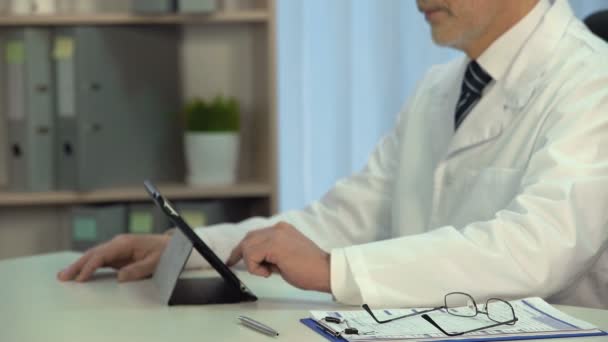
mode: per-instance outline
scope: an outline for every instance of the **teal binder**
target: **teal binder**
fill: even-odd
[[[0,162],[0,188],[5,189],[8,187],[8,151],[7,125],[6,106],[4,105],[6,102],[6,96],[5,91],[0,91],[0,138]],[[6,64],[4,63],[4,59],[0,58],[0,84],[6,84]],[[5,48],[5,37],[0,33],[0,52],[4,46]]]
[[[133,11],[145,13],[167,13],[171,12],[192,13],[202,13],[211,12],[217,9],[217,0],[133,0],[132,7]]]
[[[54,92],[50,54],[51,50],[51,33],[49,29],[42,28],[11,29],[5,34],[3,58],[5,72],[4,85],[5,110],[7,119],[8,141],[9,188],[16,191],[48,191],[55,189],[55,170],[53,154],[53,150],[55,135],[54,112]]]
[[[76,107],[77,93],[76,86],[75,43],[73,35],[65,33],[59,28],[55,34],[54,41],[53,53],[57,90],[57,132],[56,147],[54,153],[56,159],[57,171],[57,187],[62,190],[77,190],[79,182],[78,177],[78,168],[77,157],[80,153],[77,143],[78,139],[77,114]]]
[[[175,12],[177,9],[177,0],[132,0],[132,9],[134,12],[151,13],[166,13]]]
[[[217,0],[179,0],[178,5],[178,12],[185,13],[193,13],[197,12],[202,13],[207,12],[211,12],[217,9]]]
[[[127,209],[125,205],[111,205],[107,206],[84,206],[72,208],[71,215],[72,247],[73,250],[82,251],[109,240],[118,235],[126,232]]]
[[[54,55],[58,91],[57,110],[57,135],[56,154],[58,169],[58,184],[60,189],[85,190],[124,186],[138,186],[146,179],[153,179],[159,182],[180,182],[183,178],[183,159],[181,145],[181,135],[176,114],[180,106],[178,56],[178,35],[175,27],[66,27],[55,30]]]

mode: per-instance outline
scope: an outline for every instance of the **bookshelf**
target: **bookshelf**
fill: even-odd
[[[276,89],[275,0],[251,0],[252,5],[249,9],[200,15],[81,14],[77,15],[0,15],[0,30],[18,27],[57,27],[75,25],[135,25],[140,26],[175,25],[180,27],[180,52],[181,86],[184,101],[196,96],[211,97],[220,93],[236,97],[242,105],[242,119],[239,182],[233,185],[206,187],[191,186],[183,184],[156,184],[165,196],[172,200],[219,200],[235,205],[244,218],[250,215],[271,215],[277,211]],[[64,250],[70,248],[70,208],[79,205],[122,203],[151,203],[142,185],[82,192],[67,191],[35,192],[12,192],[0,187],[0,259]]]
[[[142,187],[125,187],[123,188],[104,189],[87,192],[57,191],[38,193],[16,192],[0,192],[0,206],[4,208],[11,207],[21,207],[28,206],[32,207],[54,205],[71,205],[94,204],[122,202],[144,202],[149,200],[149,196]],[[194,186],[188,186],[181,184],[156,184],[166,197],[174,200],[250,198],[265,198],[272,195],[272,186],[262,183],[250,183],[225,186],[206,187]]]

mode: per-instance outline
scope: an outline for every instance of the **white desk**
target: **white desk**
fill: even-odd
[[[345,308],[332,302],[329,295],[302,291],[294,288],[277,278],[266,279],[254,277],[242,272],[237,273],[259,298],[258,302],[232,305],[181,307],[168,307],[160,304],[156,296],[156,291],[150,280],[123,284],[117,283],[113,274],[103,274],[94,281],[84,284],[72,283],[61,283],[56,280],[56,272],[79,257],[75,252],[54,254],[10,260],[0,262],[0,342],[105,341],[123,341],[136,342],[167,341],[174,342],[189,341],[322,341],[326,340],[300,323],[300,319],[308,316],[308,311],[314,309]],[[565,312],[591,322],[604,329],[608,329],[608,311],[568,307],[559,307]],[[275,338],[268,337],[237,324],[237,315],[246,315],[263,322],[279,331],[281,336]],[[582,339],[571,339],[563,341],[608,341],[606,336]]]

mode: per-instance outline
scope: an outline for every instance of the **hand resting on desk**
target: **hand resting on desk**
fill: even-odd
[[[117,279],[121,282],[137,280],[148,277],[153,273],[160,258],[170,239],[169,235],[119,235],[113,239],[89,250],[80,258],[75,262],[57,274],[60,281],[75,280],[79,282],[84,282],[90,279],[93,274],[98,268],[105,267],[111,267],[119,270]]]
[[[324,292],[331,292],[330,285],[330,255],[319,247],[290,224],[282,222],[270,227],[249,232],[245,237],[233,250],[227,262],[230,267],[243,260],[249,272],[255,275],[266,277],[270,276],[273,272],[278,272],[287,282],[299,288]],[[120,235],[110,241],[95,247],[86,252],[82,257],[62,271],[58,273],[58,279],[62,281],[75,280],[79,282],[84,282],[90,279],[94,272],[100,267],[111,267],[119,270],[117,279],[122,282],[142,279],[152,275],[170,239],[169,235]]]

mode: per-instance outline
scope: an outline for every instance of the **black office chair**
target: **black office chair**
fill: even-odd
[[[604,11],[597,12],[593,14],[586,18],[584,22],[591,31],[595,34],[603,39],[608,42],[608,10],[602,10]]]

